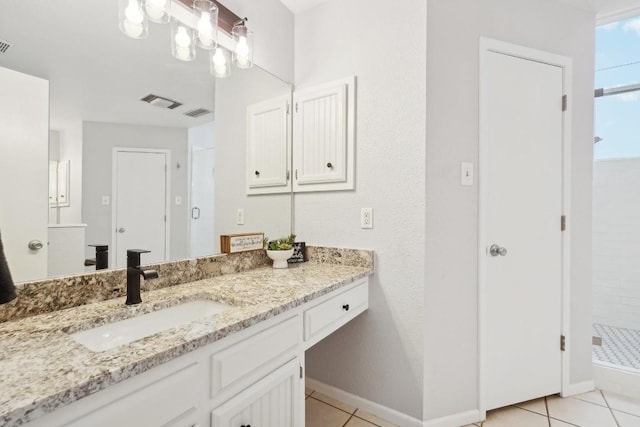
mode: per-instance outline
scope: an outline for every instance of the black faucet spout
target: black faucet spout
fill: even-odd
[[[158,274],[157,271],[149,268],[144,268],[140,267],[140,255],[143,253],[149,253],[150,251],[146,250],[135,249],[131,250],[127,250],[127,294],[126,305],[131,305],[138,304],[142,302],[140,294],[140,276],[144,277],[145,280],[157,278]]]

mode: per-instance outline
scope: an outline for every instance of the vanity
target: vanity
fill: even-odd
[[[225,274],[142,293],[143,303],[137,306],[125,306],[122,297],[29,317],[0,324],[0,367],[3,373],[0,402],[0,421],[3,426],[25,425],[32,426],[216,426],[299,426],[304,424],[304,351],[368,309],[368,278],[373,272],[373,255],[368,251],[358,251],[371,261],[350,263],[344,260],[318,259],[282,270],[262,266],[238,273]],[[122,345],[108,343],[103,351],[90,350],[73,337],[98,328],[195,302],[214,301],[224,308],[216,314],[203,316]]]

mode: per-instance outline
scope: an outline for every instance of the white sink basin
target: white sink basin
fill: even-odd
[[[229,309],[229,305],[207,300],[197,300],[158,310],[150,313],[111,323],[92,329],[75,333],[71,335],[74,340],[91,350],[97,352],[108,350],[172,328],[177,327],[208,316],[216,315]]]

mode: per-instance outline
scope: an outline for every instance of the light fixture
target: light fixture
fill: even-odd
[[[173,17],[171,19],[171,43],[172,55],[177,59],[183,61],[190,61],[194,60],[196,56],[194,34],[193,28]]]
[[[216,49],[211,51],[210,58],[210,73],[216,77],[221,78],[228,77],[231,73],[231,56],[229,51],[220,46],[219,45]]]
[[[196,29],[195,31],[196,41],[199,47],[209,50],[215,49],[217,44],[218,16],[218,8],[211,0],[194,0],[193,5],[193,11],[196,22]]]
[[[119,27],[122,32],[131,38],[140,39],[146,38],[148,35],[148,21],[146,15],[144,14],[139,0],[119,0]]]
[[[164,24],[168,23],[170,18],[170,6],[171,0],[143,0],[143,9],[149,20],[153,21],[152,22]]]
[[[246,27],[247,18],[245,18],[235,23],[232,29],[232,37],[235,45],[232,58],[233,64],[239,68],[251,68],[253,64],[253,32]]]
[[[222,78],[230,75],[232,62],[238,68],[251,68],[253,64],[253,32],[246,27],[247,18],[241,19],[217,0],[118,0],[119,8],[119,26],[121,31],[128,36],[137,39],[147,38],[148,34],[148,21],[159,23],[170,23],[171,51],[175,58],[182,61],[193,61],[196,57],[196,46],[209,51],[210,74]],[[219,28],[225,32],[221,34],[223,47],[219,45]]]

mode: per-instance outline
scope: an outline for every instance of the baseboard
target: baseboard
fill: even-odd
[[[613,365],[609,366],[600,362],[594,364],[593,372],[594,376],[595,386],[600,389],[620,394],[636,399],[640,399],[640,373],[617,368]]]
[[[424,427],[455,427],[462,426],[477,422],[481,419],[481,415],[479,410],[472,410],[469,411],[444,417],[427,421],[424,422]]]
[[[378,417],[403,427],[423,427],[422,421],[400,412],[377,403],[368,400],[337,388],[330,386],[311,378],[306,377],[306,387],[353,406],[370,413]],[[451,425],[446,426],[451,427]]]
[[[589,380],[591,381],[586,381],[578,383],[573,384],[569,384],[567,388],[562,391],[561,396],[564,397],[574,396],[580,394],[589,392],[595,390],[595,384],[593,380]]]

